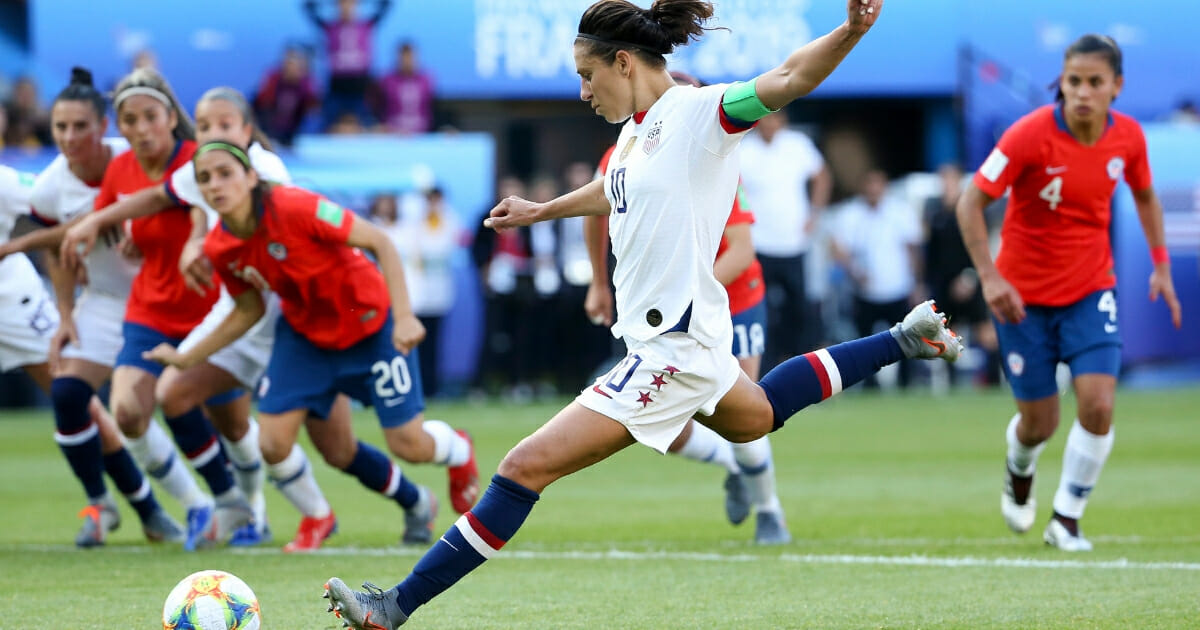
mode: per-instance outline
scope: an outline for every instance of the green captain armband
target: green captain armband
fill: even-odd
[[[733,84],[725,91],[722,101],[722,109],[727,117],[745,122],[747,127],[775,111],[765,106],[756,93],[756,84],[757,78],[747,82],[741,82]]]

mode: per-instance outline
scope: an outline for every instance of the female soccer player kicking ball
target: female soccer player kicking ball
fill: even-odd
[[[713,15],[712,3],[695,0],[658,0],[646,11],[625,0],[601,0],[585,11],[573,49],[583,98],[610,123],[626,121],[605,178],[542,205],[509,197],[492,210],[484,225],[502,230],[564,216],[608,215],[616,264],[613,275],[618,313],[613,333],[625,338],[629,355],[563,410],[507,454],[480,502],[443,535],[403,582],[386,591],[368,585],[369,593],[356,592],[336,577],[325,584],[331,610],[355,629],[394,629],[420,607],[491,557],[516,533],[544,489],[553,481],[600,461],[638,441],[663,453],[693,416],[730,441],[749,442],[768,434],[805,406],[817,403],[903,357],[957,359],[961,345],[929,302],[920,305],[892,330],[788,360],[755,383],[744,374],[732,352],[732,326],[726,290],[714,276],[716,254],[740,176],[735,148],[756,120],[808,93],[826,78],[875,22],[882,3],[878,0],[850,0],[845,24],[793,53],[781,66],[745,83],[698,88],[677,86],[667,70],[664,55],[703,32],[702,23]]]
[[[1065,551],[1089,551],[1093,546],[1081,533],[1078,522],[1113,445],[1112,421],[1116,382],[1121,359],[1113,263],[1109,234],[1112,202],[1118,180],[1123,177],[1131,188],[1155,266],[1149,280],[1150,299],[1164,298],[1176,329],[1181,325],[1181,310],[1173,285],[1164,237],[1162,207],[1153,189],[1143,133],[1135,119],[1109,109],[1123,87],[1122,54],[1113,39],[1086,34],[1066,49],[1056,105],[1045,106],[1023,117],[1008,129],[973,178],[956,208],[963,238],[996,321],[1000,349],[1018,409],[1007,428],[1007,476],[1000,507],[1005,521],[1017,534],[1029,531],[1037,515],[1031,490],[1037,458],[1059,424],[1059,403],[1055,371],[1059,361],[1070,365],[1079,413],[1069,432],[1052,516],[1043,535],[1045,542]],[[1002,231],[1003,247],[993,264],[982,208],[1012,188]]]

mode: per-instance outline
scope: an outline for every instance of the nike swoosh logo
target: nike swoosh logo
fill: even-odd
[[[386,400],[384,403],[385,407],[391,408],[403,403],[405,399],[403,397],[398,399]]]
[[[593,391],[612,400],[612,396],[600,389],[599,384],[593,386]]]
[[[938,355],[936,356],[940,356],[946,351],[946,347],[944,342],[937,341],[933,341],[923,338],[922,337],[922,341],[928,345],[938,350]]]
[[[1117,324],[1108,323],[1104,323],[1104,329],[1106,333],[1113,333],[1117,332],[1118,328]]]
[[[1066,166],[1059,166],[1057,167],[1046,167],[1045,171],[1047,175],[1054,175],[1062,173],[1067,171],[1068,167]]]

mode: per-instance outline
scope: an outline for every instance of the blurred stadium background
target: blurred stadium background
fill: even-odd
[[[327,66],[323,34],[310,20],[301,1],[285,0],[148,3],[135,0],[43,0],[0,3],[0,101],[8,102],[6,142],[0,163],[35,172],[56,155],[43,133],[27,130],[28,89],[43,113],[76,64],[91,68],[101,89],[110,87],[136,63],[156,63],[189,109],[206,88],[230,84],[254,98],[288,53],[307,66],[319,104],[305,115],[289,145],[279,148],[298,182],[365,214],[380,196],[398,198],[401,216],[419,214],[423,191],[436,185],[466,230],[460,253],[453,258],[455,298],[439,343],[441,394],[457,396],[480,390],[479,359],[485,326],[483,288],[470,255],[470,235],[495,198],[497,180],[508,175],[562,189],[569,164],[594,164],[618,131],[581,106],[569,46],[579,14],[590,0],[451,0],[435,2],[361,0],[361,16],[383,9],[373,36],[372,76],[380,80],[395,67],[398,47],[409,43],[420,68],[432,79],[434,101],[427,133],[395,133],[365,117],[357,124],[324,125]],[[1145,12],[1124,1],[964,3],[947,0],[891,2],[880,25],[822,87],[789,110],[791,122],[816,140],[834,176],[834,213],[837,202],[851,197],[868,168],[883,168],[892,179],[891,192],[911,201],[915,214],[938,189],[932,172],[947,162],[975,169],[1007,124],[1050,99],[1063,48],[1082,32],[1111,34],[1125,49],[1126,89],[1115,106],[1145,123],[1157,189],[1165,204],[1168,244],[1185,313],[1200,313],[1197,253],[1200,249],[1200,88],[1190,25],[1200,18],[1200,5],[1183,4],[1170,11]],[[716,25],[725,27],[675,55],[670,64],[712,82],[742,79],[766,69],[790,50],[839,21],[843,3],[806,0],[729,0],[718,3]],[[1125,327],[1125,383],[1138,386],[1200,381],[1200,326],[1171,330],[1162,309],[1143,298],[1150,263],[1130,197],[1119,193],[1113,229],[1123,320],[1147,324]],[[837,268],[827,262],[818,243],[810,269],[809,296],[823,306],[825,342],[853,335],[846,316],[848,298]],[[19,376],[3,376],[0,404],[27,405],[40,400]],[[582,315],[568,281],[564,290],[540,296],[556,303],[548,312]],[[335,0],[322,0],[315,9],[331,19],[338,12]],[[535,372],[523,386],[533,387],[552,379]],[[561,334],[604,335],[585,326]]]

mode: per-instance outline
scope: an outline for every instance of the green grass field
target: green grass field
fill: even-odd
[[[997,513],[1003,466],[1003,430],[1013,406],[1004,393],[955,395],[948,397],[847,395],[805,411],[773,438],[780,492],[795,542],[783,548],[756,548],[751,523],[734,528],[723,519],[722,471],[636,447],[550,487],[520,533],[496,558],[415,614],[409,628],[1196,628],[1200,621],[1200,390],[1120,393],[1118,400],[1117,442],[1085,519],[1085,531],[1097,546],[1091,554],[1069,555],[1045,547],[1039,538],[1057,482],[1065,429],[1059,432],[1040,461],[1039,524],[1024,538],[1010,534]],[[301,557],[280,554],[299,517],[274,489],[267,489],[276,541],[266,548],[193,553],[144,543],[134,513],[123,505],[124,524],[103,550],[77,551],[72,544],[83,495],[52,440],[53,421],[48,411],[0,413],[0,514],[0,628],[157,628],[163,599],[176,581],[194,570],[217,567],[239,575],[257,591],[267,629],[341,627],[325,610],[320,586],[331,575],[388,586],[403,578],[420,551],[398,547],[401,511],[320,462],[317,475],[340,518],[340,530],[320,553]],[[507,450],[557,410],[558,405],[434,405],[429,414],[473,431],[485,478]],[[406,471],[443,497],[438,531],[451,524],[443,469],[407,466]],[[383,443],[372,415],[359,412],[355,429],[370,442]]]

